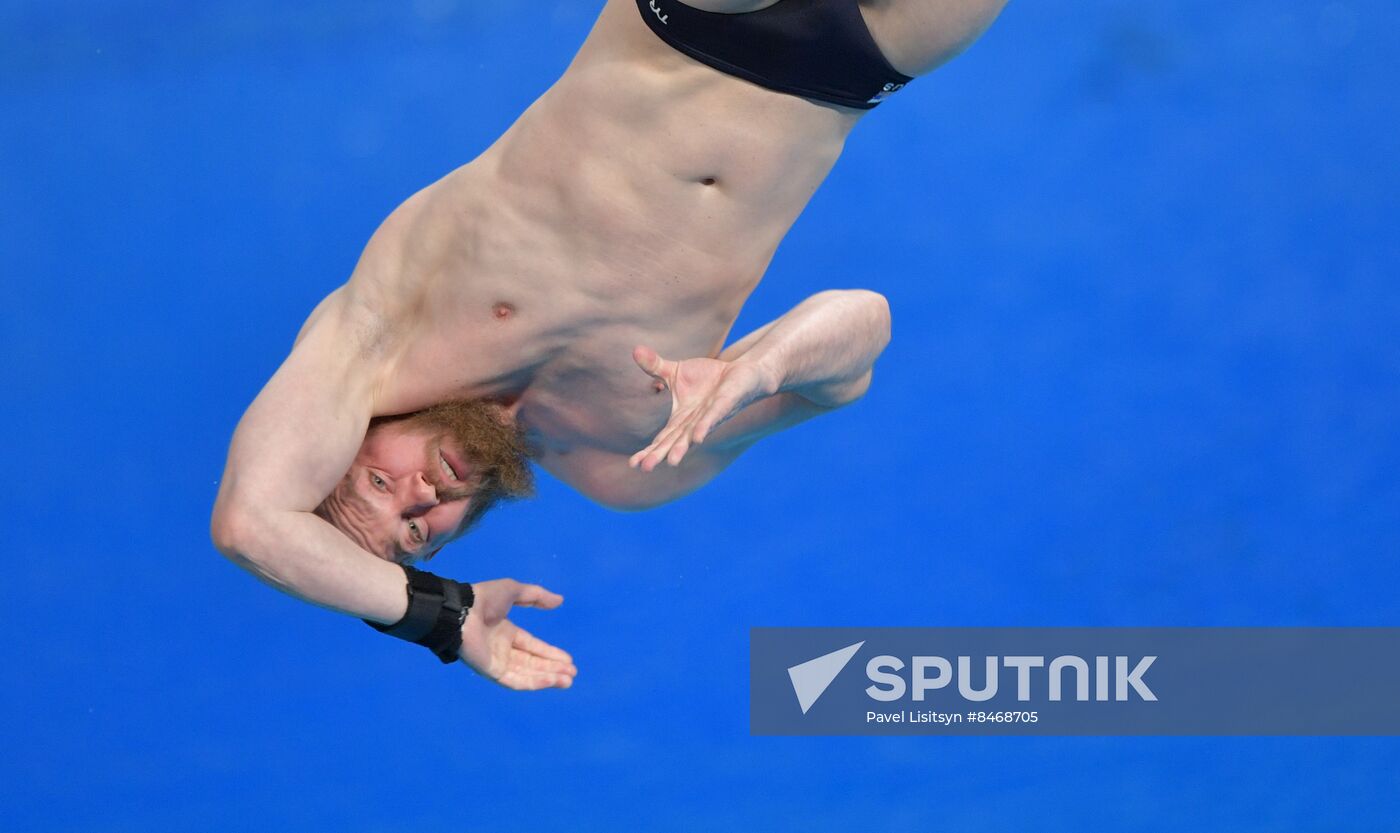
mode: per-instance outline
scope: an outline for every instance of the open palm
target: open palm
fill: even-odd
[[[552,687],[569,688],[577,671],[568,653],[537,638],[507,619],[513,606],[555,609],[564,599],[538,585],[523,584],[510,578],[473,583],[475,601],[463,626],[463,642],[458,654],[471,667],[482,675],[508,688],[519,690],[535,690]]]
[[[664,359],[648,346],[634,349],[634,359],[644,371],[667,386],[672,395],[672,409],[670,419],[648,446],[631,457],[628,464],[649,472],[663,461],[674,467],[681,462],[692,445],[702,443],[711,431],[755,400],[773,393],[771,381],[757,364],[701,357],[677,361]]]

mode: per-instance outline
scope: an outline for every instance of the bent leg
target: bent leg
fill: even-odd
[[[862,0],[861,8],[875,41],[892,66],[904,74],[915,77],[929,72],[955,57],[975,42],[992,23],[1006,4],[1006,0]]]

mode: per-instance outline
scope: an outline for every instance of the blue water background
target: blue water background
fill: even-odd
[[[1015,3],[979,45],[865,119],[745,310],[736,333],[756,327],[822,287],[871,286],[891,298],[895,334],[868,397],[853,407],[762,443],[704,492],[645,515],[614,515],[547,479],[537,502],[506,508],[435,564],[463,580],[514,575],[564,592],[565,607],[517,620],[574,653],[582,672],[571,692],[511,693],[260,585],[211,550],[206,525],[230,432],[317,300],[346,278],[372,229],[401,199],[481,151],[562,71],[591,24],[597,2],[33,0],[0,0],[0,438],[5,466],[0,813],[10,831],[479,830],[1393,830],[1400,826],[1400,742],[1394,739],[750,738],[747,720],[747,628],[758,625],[1400,625],[1400,246],[1397,242],[1400,6],[1383,0],[1150,4],[1120,0]]]

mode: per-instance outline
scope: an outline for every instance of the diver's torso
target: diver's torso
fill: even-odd
[[[639,21],[634,0],[612,0],[567,72],[482,156],[412,198],[386,224],[393,267],[376,270],[388,291],[407,299],[395,314],[404,337],[378,403],[380,413],[407,412],[450,397],[487,396],[518,403],[517,415],[545,450],[544,465],[559,469],[574,450],[626,455],[643,447],[668,417],[670,402],[632,362],[632,347],[643,343],[674,359],[716,354],[780,241],[834,163],[859,113],[771,92],[696,63],[664,45]],[[813,275],[813,292],[840,276]]]

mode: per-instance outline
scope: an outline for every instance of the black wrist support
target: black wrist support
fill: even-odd
[[[408,606],[405,616],[393,625],[384,625],[365,619],[367,624],[383,633],[427,647],[445,664],[457,661],[462,638],[461,629],[474,602],[474,593],[471,584],[458,582],[404,566],[407,580]]]

